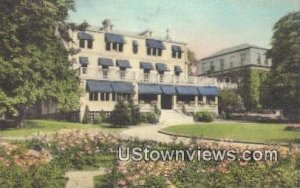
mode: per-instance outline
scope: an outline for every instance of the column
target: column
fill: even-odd
[[[203,104],[206,105],[206,96],[203,96]]]
[[[161,108],[161,95],[157,95],[157,106],[160,110]]]
[[[215,107],[215,112],[217,116],[218,114],[218,96],[215,96],[215,102],[216,106]]]
[[[197,112],[198,110],[198,96],[195,96],[195,105],[194,112]]]
[[[177,97],[178,96],[174,95],[172,97],[172,109],[177,109]]]

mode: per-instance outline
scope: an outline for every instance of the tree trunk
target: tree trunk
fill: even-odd
[[[23,128],[25,126],[25,122],[24,121],[26,118],[26,112],[27,112],[25,107],[20,107],[18,111],[19,113],[20,114],[16,117],[15,122],[15,126],[18,128]]]

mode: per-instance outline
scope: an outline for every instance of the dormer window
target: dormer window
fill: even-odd
[[[181,47],[176,45],[172,45],[172,58],[176,58],[181,59],[182,55],[182,51]]]
[[[94,39],[92,35],[84,32],[79,32],[78,35],[79,43],[79,47],[81,48],[85,48],[92,49],[93,47],[93,41]]]
[[[106,33],[105,36],[106,47],[106,51],[112,51],[119,52],[123,52],[123,46],[125,43],[124,37],[120,35],[110,33]]]

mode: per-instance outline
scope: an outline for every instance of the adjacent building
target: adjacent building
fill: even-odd
[[[214,77],[218,79],[218,82],[224,82],[229,84],[232,83],[236,83],[240,81],[240,75],[238,74],[240,70],[246,68],[264,70],[269,71],[272,64],[271,59],[267,58],[267,53],[266,55],[268,49],[261,47],[249,44],[243,44],[229,48],[224,49],[217,52],[211,55],[200,60],[197,65],[197,75],[202,76]]]
[[[79,53],[69,56],[70,69],[77,70],[84,93],[80,100],[79,119],[82,119],[88,106],[90,118],[94,118],[98,114],[103,112],[108,113],[112,111],[120,98],[127,100],[131,97],[137,105],[138,104],[142,112],[152,111],[156,105],[159,109],[180,110],[184,107],[188,112],[192,112],[206,110],[218,113],[218,92],[216,79],[196,76],[192,77],[188,76],[187,57],[187,44],[171,39],[168,33],[165,38],[159,38],[152,36],[152,32],[148,30],[138,33],[134,33],[118,32],[113,30],[113,26],[109,20],[104,20],[102,28],[89,28],[85,31],[70,31],[74,42],[66,44],[67,48],[80,49]],[[54,108],[45,105],[42,109],[42,113],[58,113]]]

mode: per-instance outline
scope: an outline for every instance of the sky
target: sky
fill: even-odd
[[[172,40],[186,42],[191,50],[194,51],[198,60],[224,48],[230,47],[244,43],[247,43],[269,48],[272,35],[272,29],[274,24],[283,16],[290,12],[296,11],[300,11],[300,0],[75,0],[76,6],[76,11],[70,13],[69,21],[79,23],[85,20],[91,25],[96,26],[101,26],[104,19],[109,18],[112,22],[116,30],[120,31],[141,32],[147,29],[153,31],[153,36],[166,37],[166,31],[168,28]]]

